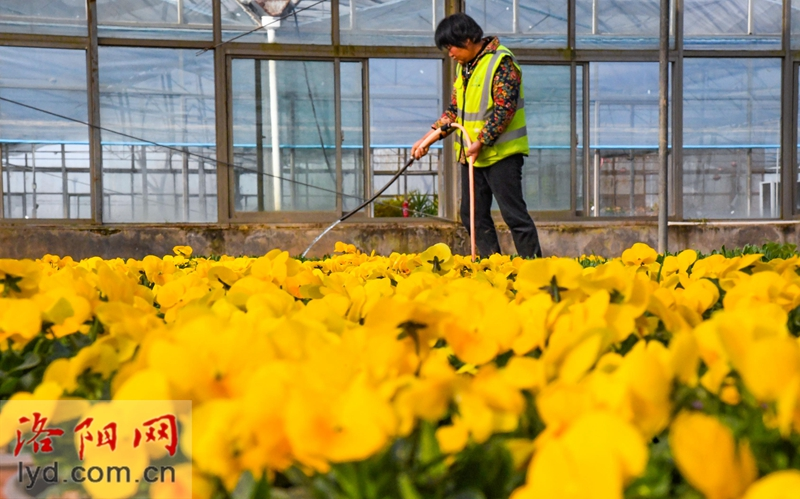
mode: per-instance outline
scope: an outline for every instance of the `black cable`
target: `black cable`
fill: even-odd
[[[326,151],[321,129],[312,92],[307,66],[307,63],[304,59],[302,62],[309,99],[316,126],[325,163],[332,180],[336,183],[335,173],[331,167],[329,159]],[[299,21],[298,21],[296,5],[293,4],[291,14],[294,14],[295,26],[298,36],[300,36]]]
[[[219,43],[201,50],[196,53],[198,56],[210,50],[212,50],[255,32],[273,24],[286,19],[297,12],[302,12],[328,0],[319,0],[313,3],[308,6],[276,19],[267,24],[261,25],[251,30]]]
[[[376,193],[369,199],[364,202],[356,208],[343,216],[338,221],[342,222],[375,200],[398,178],[406,171],[415,160],[413,156],[398,172],[394,174],[392,178]],[[446,131],[450,128],[450,124],[446,124],[441,127],[441,132],[440,139],[443,138]]]
[[[377,193],[353,210],[344,215],[335,221],[316,237],[301,255],[304,258],[315,244],[326,234],[340,223],[344,221],[372,202],[373,202],[398,178],[402,175],[405,171],[416,159],[412,157],[408,161]],[[440,129],[440,135],[438,141],[446,136],[446,131],[450,128],[450,124],[444,124]]]
[[[103,131],[121,136],[147,144],[195,157],[236,170],[248,172],[255,172],[247,168],[215,159],[201,154],[195,153],[179,148],[162,144],[111,129],[47,110],[0,96],[0,100],[39,112],[55,117],[80,124],[94,129]],[[285,180],[295,184],[346,197],[362,201],[364,198],[335,190],[322,187],[277,175],[262,172],[262,175],[281,180]],[[454,224],[459,223],[452,220],[409,209],[410,212],[421,215],[425,217]]]

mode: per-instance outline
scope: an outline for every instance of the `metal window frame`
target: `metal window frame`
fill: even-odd
[[[302,58],[302,62],[328,62],[333,64],[334,90],[334,106],[335,138],[336,144],[334,165],[336,178],[336,182],[335,209],[330,211],[272,211],[254,212],[236,211],[234,204],[234,194],[232,190],[227,190],[229,216],[226,222],[231,223],[241,222],[252,223],[333,222],[341,215],[342,207],[341,184],[342,179],[340,129],[341,131],[340,84],[340,73],[339,66],[343,59],[335,57],[328,58],[316,56],[312,58]],[[233,108],[231,104],[233,100],[233,81],[232,64],[234,60],[277,61],[297,61],[298,58],[274,54],[263,54],[259,57],[241,54],[237,51],[227,54],[225,65],[227,74],[226,85],[226,112],[224,116],[227,133],[226,153],[228,158],[229,185],[233,186],[234,167],[236,163],[233,148]]]
[[[781,219],[800,219],[800,211],[797,206],[799,201],[794,197],[798,195],[796,187],[798,171],[797,153],[798,119],[798,91],[797,70],[791,45],[791,32],[792,0],[784,0],[783,6],[782,33],[783,60],[782,69],[781,108],[781,148],[780,155],[782,188],[781,193]]]
[[[442,95],[446,102],[451,92],[455,64],[434,47],[392,46],[353,46],[340,44],[339,0],[331,0],[331,45],[253,43],[238,41],[222,44],[222,19],[221,0],[213,0],[212,42],[199,40],[111,37],[98,37],[97,0],[86,0],[86,36],[0,33],[0,45],[20,47],[79,49],[86,52],[88,122],[100,124],[98,51],[101,46],[189,49],[201,50],[214,46],[214,63],[217,176],[217,224],[262,222],[287,223],[308,221],[321,222],[332,220],[343,211],[341,195],[337,195],[337,210],[329,212],[237,213],[232,208],[232,170],[226,166],[232,162],[232,143],[230,62],[232,58],[243,57],[334,61],[337,132],[341,127],[341,96],[338,73],[341,62],[356,60],[362,63],[363,126],[364,194],[369,194],[372,185],[369,143],[369,59],[374,58],[421,58],[442,60]],[[684,0],[672,0],[670,24],[675,45],[668,50],[671,69],[671,160],[668,194],[672,209],[671,220],[684,220],[683,199],[683,95],[684,59],[696,57],[729,58],[779,58],[781,62],[781,114],[780,118],[781,210],[779,220],[799,220],[800,214],[795,186],[798,170],[797,160],[799,79],[800,63],[791,46],[791,0],[783,0],[781,48],[724,50],[688,49],[684,47]],[[575,140],[569,154],[572,179],[570,207],[568,211],[536,212],[537,218],[549,220],[593,220],[587,210],[590,136],[588,128],[589,64],[593,62],[657,62],[659,49],[576,49],[577,0],[567,0],[567,47],[550,49],[520,48],[513,50],[519,61],[525,64],[566,64],[570,66],[570,132]],[[90,168],[92,183],[90,190],[92,213],[91,219],[8,219],[0,212],[0,225],[54,225],[103,224],[103,164],[100,129],[89,129]],[[440,216],[458,221],[459,174],[448,139],[439,176]],[[577,69],[583,67],[583,159],[578,158]],[[444,0],[445,16],[466,10],[465,0]],[[336,140],[337,183],[341,183],[342,154],[340,141]],[[652,220],[656,217],[599,217],[606,221]],[[583,186],[577,183],[579,168],[583,169]],[[584,206],[576,205],[582,188]],[[410,218],[401,220],[407,223],[426,222]],[[369,221],[370,213],[356,221]],[[0,190],[0,210],[3,206],[3,194]]]

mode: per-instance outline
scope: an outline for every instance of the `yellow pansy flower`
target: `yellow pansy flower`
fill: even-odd
[[[32,260],[24,259],[20,260],[8,259],[0,259],[0,280],[3,287],[2,292],[4,296],[19,297],[30,297],[37,289],[42,276],[42,272],[40,264]]]
[[[191,256],[193,252],[191,246],[177,246],[173,247],[173,252],[177,255],[183,256],[183,257],[187,258]]]
[[[544,292],[550,292],[552,297],[568,298],[579,294],[574,291],[579,287],[583,270],[580,264],[574,260],[562,258],[560,259],[537,259],[524,262],[519,269],[515,279],[514,288],[518,291],[518,296],[526,298]]]
[[[605,498],[622,498],[625,486],[634,478],[644,472],[648,453],[643,439],[636,429],[612,414],[601,412],[592,412],[583,416],[561,434],[539,441],[528,471],[526,485],[512,495],[513,499],[547,498],[552,499]]]
[[[737,444],[734,440],[731,430],[718,421],[715,417],[699,413],[682,412],[670,426],[669,444],[677,466],[684,478],[694,487],[704,494],[707,499],[735,499],[740,497],[757,476],[756,464],[747,442],[743,440]]]
[[[796,470],[784,470],[771,473],[760,479],[750,486],[742,499],[792,499],[800,497],[800,471]]]
[[[0,298],[0,343],[5,347],[9,339],[17,347],[21,347],[40,333],[42,326],[42,321],[40,309],[34,300],[26,299],[12,299]]]
[[[624,250],[621,256],[622,262],[626,265],[638,267],[656,262],[658,254],[655,250],[648,245],[640,242],[634,244],[631,248]]]
[[[418,256],[421,264],[421,268],[436,274],[442,274],[446,273],[453,268],[454,262],[453,256],[449,247],[443,243],[437,243],[427,249]]]

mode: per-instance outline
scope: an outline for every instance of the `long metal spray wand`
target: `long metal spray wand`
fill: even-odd
[[[338,225],[374,201],[405,172],[415,159],[412,157],[380,190],[353,210],[345,214],[329,226],[321,233],[316,237],[301,255],[304,259],[313,246],[325,235]],[[469,162],[470,206],[470,222],[471,250],[472,262],[476,259],[475,236],[474,195],[474,189],[473,166],[474,158],[470,157]],[[470,139],[463,126],[457,123],[443,125],[433,133],[429,134],[419,147],[426,150],[431,144],[444,137],[447,131],[452,126],[459,128],[462,132],[469,148],[471,143]]]

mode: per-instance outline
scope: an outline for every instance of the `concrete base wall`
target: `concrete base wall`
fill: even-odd
[[[261,255],[275,248],[286,250],[293,256],[299,255],[326,226],[322,224],[218,225],[122,225],[116,226],[12,225],[0,226],[0,258],[39,258],[46,254],[69,255],[76,259],[98,256],[105,258],[141,258],[149,254],[161,256],[171,253],[175,245],[190,245],[197,255]],[[308,256],[319,256],[332,253],[336,240],[354,244],[361,250],[386,255],[392,252],[418,252],[435,243],[445,242],[457,253],[469,254],[469,240],[463,228],[457,224],[389,223],[346,223],[338,226],[316,244]],[[616,256],[636,242],[644,242],[655,248],[657,244],[657,225],[651,222],[541,222],[537,224],[545,255],[576,256],[583,254]],[[707,252],[724,246],[732,248],[750,244],[760,245],[769,241],[798,244],[800,240],[800,221],[791,222],[681,223],[670,224],[669,250],[673,252],[688,248]],[[513,253],[513,241],[506,226],[497,226],[503,252]]]

